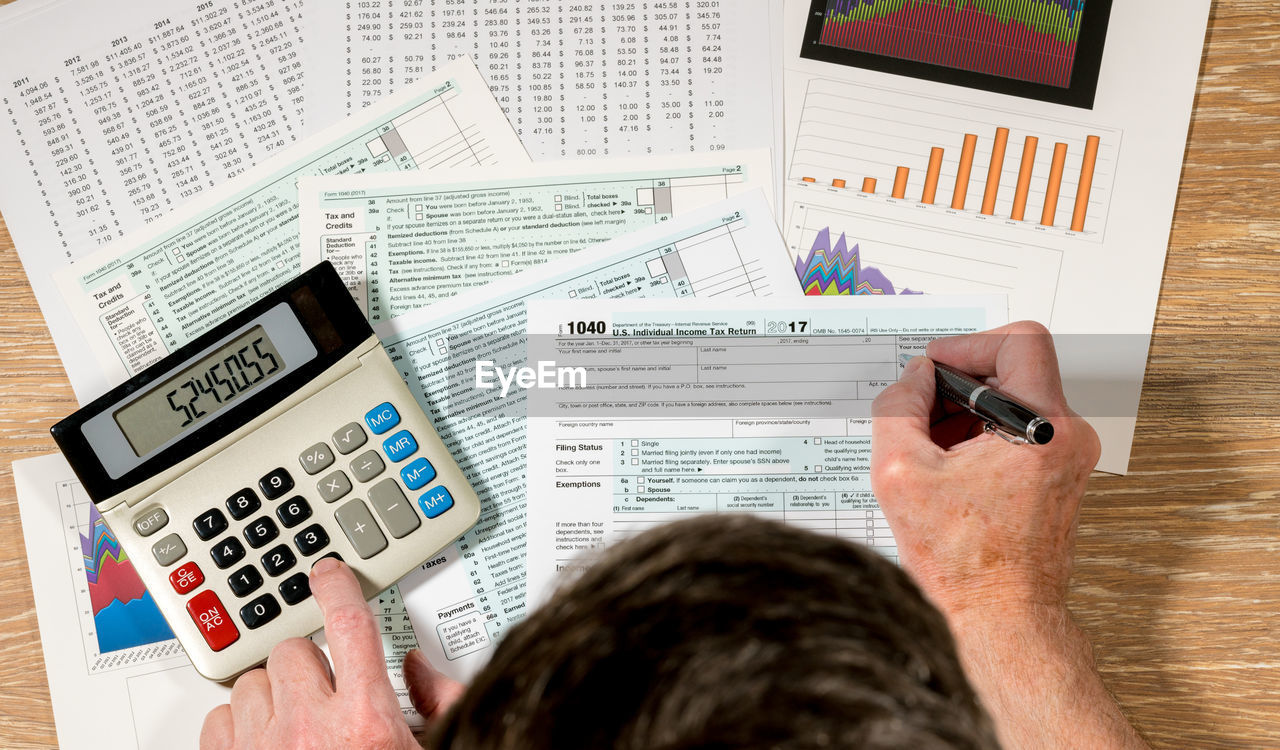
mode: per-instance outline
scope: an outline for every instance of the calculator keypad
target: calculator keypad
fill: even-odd
[[[310,556],[327,546],[330,540],[324,528],[318,524],[314,524],[294,535],[294,544],[303,556]]]
[[[261,587],[264,581],[260,572],[252,565],[247,565],[231,574],[228,579],[228,584],[237,597],[244,597]]]
[[[244,488],[227,499],[226,505],[233,519],[242,520],[248,517],[261,507],[261,501],[252,489]]]
[[[259,481],[259,487],[264,497],[270,500],[279,498],[294,488],[294,481],[287,471],[281,467],[270,472]]]
[[[240,609],[240,617],[249,629],[256,629],[268,623],[281,613],[281,606],[271,594],[263,594]]]
[[[245,548],[236,537],[227,537],[213,546],[210,550],[210,554],[218,568],[225,569],[238,562],[245,557]]]
[[[425,456],[415,456],[420,445],[409,430],[399,429],[402,419],[395,407],[386,402],[365,413],[364,422],[350,421],[332,433],[330,442],[316,442],[298,455],[299,465],[308,476],[320,476],[315,485],[320,501],[337,504],[336,508],[319,507],[322,516],[329,511],[359,557],[367,560],[388,548],[389,538],[402,539],[423,526],[423,516],[434,519],[453,506],[453,498],[443,486],[430,486],[437,478],[436,469]],[[308,572],[298,569],[299,560],[307,558],[306,566],[330,556],[342,560],[322,522],[299,528],[317,513],[306,497],[297,493],[263,512],[264,501],[278,501],[294,490],[295,480],[283,466],[262,474],[255,489],[246,487],[226,498],[226,515],[220,507],[209,508],[195,518],[191,526],[202,543],[222,536],[208,547],[211,560],[221,570],[231,570],[226,584],[239,601],[234,608],[245,628],[252,630],[266,625],[282,613],[281,600],[289,607],[311,597]],[[177,594],[190,595],[187,610],[211,649],[219,652],[241,637],[229,611],[213,590],[198,591],[206,578],[195,560],[189,560],[170,573],[170,582]],[[189,553],[179,534],[169,534],[153,545],[153,553],[162,566],[172,565]],[[133,519],[139,535],[149,536],[170,521],[164,508],[151,507]],[[244,564],[248,548],[261,549],[276,541],[255,563]],[[400,464],[398,476],[382,477],[389,463]],[[332,467],[338,456],[350,456],[345,468]],[[366,447],[370,434],[381,436],[382,444]],[[280,540],[281,528],[293,531],[291,539]],[[263,590],[269,579],[276,579],[275,590]]]
[[[378,453],[372,449],[356,457],[350,464],[351,471],[356,480],[362,482],[367,482],[379,475],[384,470],[385,465]]]
[[[317,490],[323,500],[327,503],[331,503],[341,498],[352,490],[352,485],[345,473],[340,470],[332,472],[317,483]]]
[[[205,590],[192,597],[187,603],[187,609],[189,614],[209,646],[215,652],[223,650],[239,639],[239,631],[231,619],[230,615],[215,592],[211,590]]]
[[[332,465],[335,459],[333,452],[323,441],[310,447],[299,456],[299,463],[308,475],[316,474]]]
[[[261,559],[262,566],[268,576],[277,577],[293,567],[298,560],[288,545],[282,544],[273,548],[263,555]]]
[[[168,523],[168,517],[166,512],[162,508],[154,507],[136,517],[133,524],[135,529],[139,535],[144,537],[152,535]]]
[[[312,513],[310,505],[300,496],[296,496],[277,508],[276,513],[282,525],[287,528],[291,528],[311,517]]]
[[[176,534],[169,534],[155,543],[152,548],[153,555],[161,566],[166,567],[176,562],[187,554],[187,550],[181,538]]]
[[[245,538],[251,547],[260,548],[276,538],[279,534],[279,530],[276,524],[267,516],[263,516],[250,523],[243,532]]]
[[[359,423],[351,422],[335,431],[332,436],[332,440],[338,452],[343,455],[347,455],[364,445],[367,441],[367,436]]]
[[[225,515],[215,507],[196,517],[193,523],[193,527],[198,537],[204,542],[224,532],[228,527],[228,522]]]

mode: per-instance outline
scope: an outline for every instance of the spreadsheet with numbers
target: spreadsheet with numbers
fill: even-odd
[[[710,151],[774,146],[776,106],[774,11],[781,8],[779,0],[640,0],[593,2],[519,0],[343,0],[342,12],[308,13],[308,121],[327,120],[360,109],[461,54],[472,56],[533,159],[598,157],[607,155]]]

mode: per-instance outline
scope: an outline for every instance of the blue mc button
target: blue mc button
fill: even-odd
[[[436,477],[437,473],[432,464],[425,458],[418,458],[408,465],[401,469],[401,477],[408,489],[417,490],[427,485]]]
[[[418,501],[423,514],[430,520],[440,516],[452,507],[454,503],[453,498],[445,487],[441,486],[431,489],[420,497]]]
[[[368,412],[365,416],[366,423],[375,435],[380,435],[397,426],[400,422],[400,416],[395,408],[388,402],[384,402]]]
[[[418,448],[416,441],[407,430],[403,430],[386,439],[383,444],[384,451],[391,461],[396,462],[404,460],[416,452]]]

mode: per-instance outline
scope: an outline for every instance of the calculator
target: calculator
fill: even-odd
[[[211,680],[226,681],[264,661],[278,641],[318,631],[324,620],[309,590],[308,571],[321,558],[334,555],[349,564],[370,599],[473,527],[479,515],[479,499],[415,400],[332,265],[326,261],[223,322],[61,422],[50,431],[198,671]]]

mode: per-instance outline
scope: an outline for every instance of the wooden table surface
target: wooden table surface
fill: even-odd
[[[1071,606],[1094,642],[1100,669],[1127,714],[1156,748],[1280,748],[1280,447],[1280,355],[1280,12],[1267,0],[1218,0],[1211,19],[1128,477],[1095,476],[1082,518]],[[0,732],[5,748],[49,747],[56,741],[13,485],[11,461],[53,452],[48,426],[77,407],[7,231],[0,226],[0,524],[12,531],[0,554]],[[1205,393],[1206,382],[1218,383],[1219,395]]]

